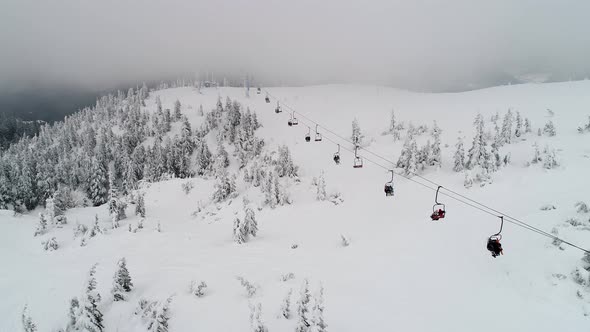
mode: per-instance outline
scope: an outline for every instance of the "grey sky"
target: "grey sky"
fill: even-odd
[[[272,1],[268,0],[160,0],[54,0],[0,0],[0,88],[4,90],[36,84],[102,88],[129,81],[155,79],[184,72],[221,71],[241,74],[249,72],[261,79],[294,84],[330,82],[352,82],[385,84],[417,90],[442,90],[486,84],[506,75],[548,72],[558,77],[582,77],[590,73],[590,0],[446,0],[375,0],[371,1],[313,0]]]

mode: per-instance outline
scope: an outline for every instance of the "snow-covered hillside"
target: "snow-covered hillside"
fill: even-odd
[[[416,170],[420,175],[586,248],[590,248],[590,213],[578,210],[575,204],[582,200],[590,204],[590,130],[584,130],[590,111],[590,81],[561,83],[516,85],[462,93],[444,94],[416,93],[381,87],[340,85],[267,89],[271,95],[300,112],[297,126],[288,127],[289,112],[275,113],[276,99],[266,104],[264,92],[246,98],[243,89],[182,87],[151,92],[141,110],[154,115],[158,97],[164,109],[174,109],[176,99],[194,131],[207,121],[199,106],[207,113],[228,97],[256,113],[261,126],[255,134],[265,140],[264,155],[287,145],[299,175],[280,183],[290,202],[270,208],[261,189],[244,180],[244,171],[231,145],[226,145],[230,163],[227,172],[236,175],[236,194],[216,203],[212,198],[219,174],[141,183],[132,196],[144,193],[146,216],[141,229],[130,198],[119,228],[112,229],[108,203],[95,207],[75,207],[64,212],[69,223],[50,227],[45,234],[34,237],[42,207],[16,216],[9,210],[0,210],[0,293],[0,331],[19,331],[24,305],[40,331],[59,331],[67,326],[71,298],[83,295],[89,269],[97,262],[96,279],[105,331],[147,331],[146,319],[137,314],[138,300],[158,301],[158,313],[171,295],[169,331],[250,331],[251,307],[261,304],[260,319],[270,331],[293,331],[301,324],[298,312],[302,286],[308,279],[311,296],[308,316],[316,332],[321,309],[328,331],[512,331],[580,331],[590,325],[590,280],[582,252],[507,222],[502,229],[504,255],[494,259],[486,249],[486,239],[500,229],[499,219],[440,195],[439,200],[446,204],[447,217],[437,223],[430,220],[435,192],[395,175],[395,196],[385,197],[382,185],[391,179],[389,173],[369,160],[393,169],[394,165],[369,154],[368,150],[396,163],[403,149],[409,127],[427,126],[423,134],[416,128],[417,147],[433,143],[433,121],[442,131],[440,135],[442,161]],[[454,172],[457,137],[462,137],[466,153],[475,135],[474,120],[479,113],[485,121],[484,140],[491,144],[496,133],[491,118],[499,112],[498,126],[509,109],[530,121],[531,131],[517,137],[510,131],[511,142],[498,147],[500,158],[509,157],[478,183],[476,167],[467,177],[474,185],[465,189],[465,172]],[[349,140],[352,120],[357,119],[364,138],[359,154],[366,158],[362,168],[353,168],[352,145],[324,129],[322,142],[313,141],[314,127],[309,118]],[[124,256],[134,285],[124,301],[114,301],[111,292],[117,262]],[[245,243],[236,244],[233,232],[235,218],[245,219],[245,204],[254,209],[259,231]],[[74,235],[78,223],[92,229],[96,218],[103,233],[91,238]],[[543,159],[554,153],[556,163],[544,167],[544,161],[532,163],[536,142]],[[207,283],[202,297],[191,294],[191,281]],[[282,305],[291,289],[291,319],[284,319]],[[398,123],[399,140],[388,132],[393,109]],[[215,155],[218,136],[213,130],[204,138]],[[55,237],[60,248],[46,251],[40,243]],[[164,138],[182,134],[182,121],[177,121]],[[341,143],[341,165],[336,165],[332,158],[338,147],[330,140]],[[249,281],[257,289],[252,296],[236,277]],[[318,200],[318,189],[325,180],[327,200]],[[543,130],[548,122],[554,123],[555,137]],[[151,146],[156,138],[148,135],[142,145]],[[310,125],[312,142],[303,140]],[[115,135],[124,129],[113,125]],[[318,301],[322,286],[324,302]]]

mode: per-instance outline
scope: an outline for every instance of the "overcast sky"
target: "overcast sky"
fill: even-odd
[[[248,72],[261,80],[297,84],[328,82],[352,82],[384,84],[416,90],[442,90],[465,86],[486,84],[504,75],[548,73],[564,77],[582,77],[590,73],[590,1],[586,0],[388,0],[358,1],[336,0],[184,0],[55,0],[0,0],[0,88],[5,90],[36,85],[103,88],[124,82],[153,79],[185,72],[220,71],[242,74]]]

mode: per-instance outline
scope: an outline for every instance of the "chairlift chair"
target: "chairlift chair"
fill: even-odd
[[[277,100],[277,105],[275,109],[275,113],[277,113],[277,114],[282,112],[282,110],[280,106],[278,101]]]
[[[268,95],[268,93],[265,98],[266,103],[270,103],[270,99]]]
[[[490,250],[492,257],[496,258],[498,255],[503,255],[503,250],[502,246],[500,242],[502,238],[501,232],[503,227],[503,216],[498,216],[501,220],[501,225],[500,230],[498,233],[494,234],[488,238],[487,245],[486,247],[489,252]]]
[[[259,86],[257,89],[257,94],[261,94],[261,89]]]
[[[340,146],[338,143],[338,149],[336,153],[334,153],[333,158],[333,159],[337,166],[338,165],[340,164]]]
[[[291,125],[298,125],[298,119],[295,117],[295,113],[294,110],[291,114]]]
[[[305,140],[306,142],[310,142],[311,141],[310,132],[310,128],[308,125],[308,131],[305,136]]]
[[[355,146],[355,155],[353,164],[353,168],[362,168],[363,166],[363,161],[361,157],[357,155],[358,150],[358,146]]]
[[[315,135],[315,139],[313,139],[317,142],[318,141],[322,141],[322,136],[318,131],[318,126],[316,123],[315,133],[316,131]]]
[[[435,203],[433,206],[433,211],[431,217],[432,221],[437,221],[446,217],[446,210],[444,204],[438,202],[438,195],[439,191],[442,186],[438,186],[436,193],[435,199]]]
[[[384,191],[386,196],[394,196],[394,189],[393,182],[394,172],[393,170],[389,170],[390,173],[391,171],[391,179],[390,181],[385,183],[384,187]]]

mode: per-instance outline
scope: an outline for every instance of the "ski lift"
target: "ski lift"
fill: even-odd
[[[501,232],[503,227],[503,223],[504,221],[503,216],[498,216],[501,220],[501,226],[499,232],[489,237],[487,243],[487,250],[489,250],[494,258],[500,255],[503,255],[503,250],[502,246],[500,242],[502,238]]]
[[[310,128],[308,125],[308,131],[306,135],[305,136],[305,140],[306,142],[310,142],[311,138],[310,137]]]
[[[322,141],[322,136],[318,131],[318,126],[316,123],[315,133],[316,131],[315,135],[315,139],[313,139],[317,142],[318,141]]]
[[[291,116],[289,120],[288,121],[288,125],[291,126],[298,125],[298,120],[294,115],[294,110],[291,114]]]
[[[438,186],[436,193],[435,199],[435,203],[433,206],[433,211],[431,217],[432,220],[435,221],[445,218],[446,212],[445,205],[441,203],[438,202],[438,197],[439,191],[442,186]]]
[[[270,103],[270,99],[268,95],[268,93],[265,98],[266,103]]]
[[[261,89],[259,86],[257,89],[257,94],[261,94]]]
[[[394,176],[394,172],[393,170],[389,170],[390,173],[391,171],[391,179],[390,181],[385,183],[384,187],[384,191],[386,196],[394,196],[394,189],[393,184]]]
[[[355,155],[354,159],[353,168],[362,168],[363,166],[363,161],[361,157],[357,154],[359,146],[355,146]]]
[[[336,153],[334,153],[333,158],[334,162],[338,165],[340,164],[340,146],[338,143],[338,149]]]
[[[277,100],[277,105],[275,109],[275,113],[277,113],[277,114],[282,112],[282,110],[280,106],[278,101]]]

